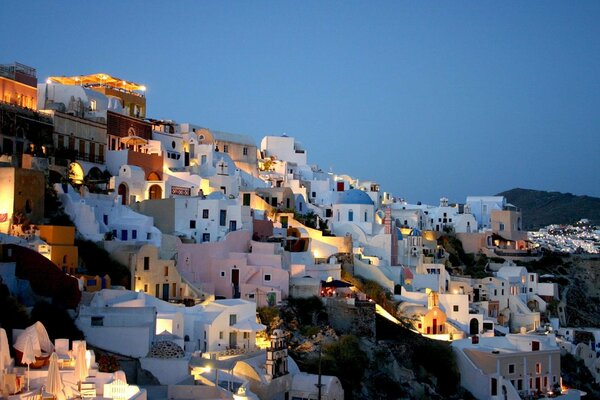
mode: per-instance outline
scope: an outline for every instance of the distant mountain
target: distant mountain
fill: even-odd
[[[497,194],[506,197],[507,201],[521,209],[523,216],[523,227],[526,229],[535,229],[552,224],[571,224],[583,218],[586,218],[596,225],[600,225],[600,198],[587,196],[578,196],[568,193],[551,192],[517,188]]]

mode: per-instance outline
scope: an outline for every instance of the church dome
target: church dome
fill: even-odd
[[[350,190],[341,192],[337,192],[337,199],[336,204],[357,204],[374,205],[373,201],[366,192],[356,189],[352,189]]]

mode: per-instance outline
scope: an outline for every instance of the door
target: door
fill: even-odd
[[[229,222],[229,230],[231,231],[235,231],[237,228],[237,222],[234,220],[233,220]]]
[[[469,331],[470,335],[475,335],[479,333],[479,322],[476,318],[472,318],[469,325]]]
[[[434,336],[436,333],[437,335],[437,319],[433,319],[433,326],[432,328]]]
[[[127,195],[128,197],[127,190],[127,186],[124,184],[120,184],[118,188],[118,195],[122,196],[121,197],[121,201],[122,205],[127,205]]]
[[[229,333],[229,347],[232,348],[236,348],[237,346],[237,332],[234,331]]]
[[[286,216],[282,216],[280,219],[281,225],[284,229],[288,228],[288,217]]]
[[[239,269],[232,269],[231,274],[231,280],[232,284],[233,292],[232,294],[233,298],[240,298],[241,292],[240,294],[239,279]]]
[[[162,300],[167,301],[169,300],[169,285],[168,283],[164,283],[163,285],[162,292]]]

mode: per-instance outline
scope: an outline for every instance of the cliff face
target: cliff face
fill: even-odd
[[[552,224],[571,224],[583,218],[588,218],[593,224],[600,225],[600,198],[585,196],[579,196],[567,193],[552,192],[517,188],[499,193],[498,196],[505,196],[508,202],[518,207],[522,210],[523,218],[523,228],[530,230],[537,229]]]

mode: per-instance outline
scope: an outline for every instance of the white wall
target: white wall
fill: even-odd
[[[141,367],[150,372],[158,379],[161,385],[175,385],[190,376],[188,367],[189,361],[189,357],[174,359],[164,359],[140,357]]]

